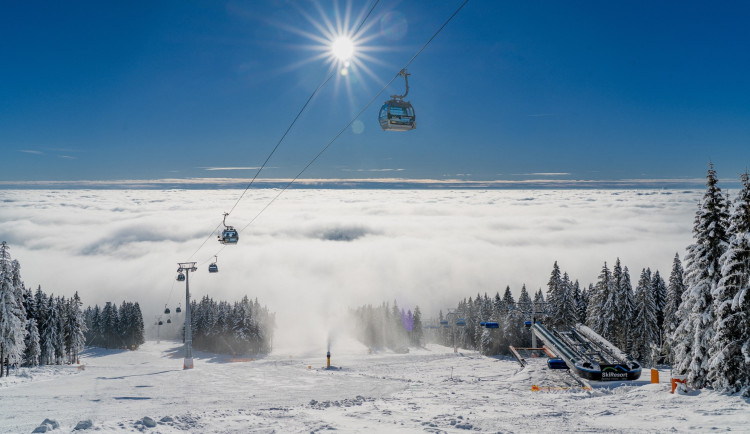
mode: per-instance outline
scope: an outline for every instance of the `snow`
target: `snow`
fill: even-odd
[[[401,354],[386,351],[369,354],[366,347],[342,336],[331,346],[332,364],[336,369],[325,370],[325,347],[316,352],[295,353],[291,348],[277,350],[274,354],[248,362],[230,363],[225,356],[194,352],[195,370],[182,370],[182,348],[178,342],[148,342],[136,351],[87,349],[81,356],[85,369],[76,366],[44,367],[23,371],[25,375],[0,379],[0,432],[30,432],[48,418],[60,423],[60,432],[69,432],[81,422],[92,421],[92,428],[106,431],[181,432],[313,432],[332,429],[347,432],[464,432],[468,430],[487,432],[647,431],[690,430],[746,430],[750,405],[746,399],[703,390],[684,395],[669,393],[669,372],[661,372],[659,384],[649,384],[646,379],[628,383],[593,383],[591,392],[568,386],[564,372],[546,370],[542,359],[534,360],[523,370],[514,360],[486,357],[467,350],[454,354],[452,349],[434,345]],[[542,392],[531,392],[532,385],[540,386]]]

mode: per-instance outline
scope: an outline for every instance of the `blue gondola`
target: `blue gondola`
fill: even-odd
[[[167,323],[170,324],[171,323],[171,319],[167,319]]]
[[[160,326],[164,324],[163,323],[160,319],[160,321],[158,321],[158,325]]]
[[[497,322],[487,322],[483,325],[487,328],[490,329],[495,329],[499,328],[499,323]]]
[[[381,108],[379,114],[379,121],[381,128],[385,131],[408,131],[416,128],[416,118],[414,110],[410,102],[402,100],[407,96],[409,91],[408,78],[409,73],[404,69],[398,73],[405,78],[406,92],[402,95],[391,95],[391,99],[385,102]]]
[[[176,313],[181,313],[181,307],[178,305],[176,308]]]
[[[176,280],[181,282],[184,281],[185,281],[185,275],[183,273],[179,273]]]
[[[221,233],[218,237],[218,241],[222,244],[228,245],[229,244],[237,244],[239,238],[238,231],[231,226],[226,225],[226,216],[228,216],[228,213],[224,213],[224,218],[223,223],[225,227]]]
[[[169,313],[170,315],[170,310],[165,304],[165,307],[164,314],[168,315]]]

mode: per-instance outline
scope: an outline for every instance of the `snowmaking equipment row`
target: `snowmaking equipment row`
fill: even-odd
[[[586,326],[579,324],[567,331],[549,330],[538,322],[532,325],[532,332],[539,338],[554,352],[580,377],[588,380],[599,381],[611,381],[634,380],[639,379],[641,372],[641,366],[611,343]]]

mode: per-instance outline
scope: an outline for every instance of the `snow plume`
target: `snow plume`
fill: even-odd
[[[330,334],[335,348],[341,335],[351,328],[347,313],[350,307],[395,300],[404,308],[419,306],[428,318],[462,298],[484,291],[493,294],[508,285],[517,298],[524,282],[533,294],[547,283],[550,263],[564,259],[565,269],[585,286],[596,279],[601,258],[619,258],[634,270],[648,267],[667,270],[675,253],[690,242],[691,220],[700,191],[526,190],[289,190],[248,226],[279,190],[259,189],[249,191],[227,219],[227,223],[241,230],[239,245],[221,248],[211,231],[221,224],[222,212],[231,210],[241,190],[0,190],[0,240],[8,241],[24,265],[24,280],[33,287],[40,284],[45,291],[70,297],[77,289],[84,304],[104,306],[107,301],[139,300],[147,325],[168,306],[185,305],[185,282],[175,282],[177,262],[196,261],[198,270],[189,276],[192,300],[207,295],[215,299],[234,301],[248,295],[276,313],[275,350],[323,354]],[[208,274],[206,269],[218,253],[219,273]]]

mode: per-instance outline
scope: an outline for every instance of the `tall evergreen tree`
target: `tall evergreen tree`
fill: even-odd
[[[643,363],[653,363],[651,355],[651,345],[658,343],[658,327],[656,313],[656,304],[654,298],[654,292],[652,288],[652,281],[646,269],[643,269],[636,289],[635,298],[635,314],[633,322],[633,337],[632,354],[636,357]]]
[[[662,347],[662,334],[664,319],[664,313],[666,308],[667,298],[668,297],[666,284],[660,275],[659,271],[657,270],[652,277],[652,282],[653,297],[656,305],[657,325],[659,332],[659,340],[658,345]]]
[[[715,318],[712,294],[721,277],[721,268],[720,259],[726,250],[728,239],[727,233],[728,205],[718,186],[718,179],[711,163],[707,175],[707,188],[695,216],[693,231],[694,243],[689,246],[685,258],[685,280],[687,285],[678,314],[681,321],[674,334],[676,345],[675,351],[676,373],[687,375],[687,382],[693,388],[703,388],[707,383],[709,353],[714,333],[713,327]]]
[[[674,362],[673,357],[674,342],[672,337],[680,321],[677,315],[678,308],[681,302],[684,289],[682,264],[679,258],[679,254],[676,253],[674,259],[667,289],[667,300],[664,311],[663,333],[665,346],[664,350],[669,359],[670,363]]]
[[[744,389],[744,394],[750,397],[750,293],[750,228],[750,181],[747,171],[740,176],[742,187],[735,200],[734,209],[729,221],[729,241],[727,250],[720,259],[721,269],[721,278],[711,294],[715,316],[715,334],[711,343],[711,355],[709,363],[709,381],[715,389],[731,393],[735,393]]]
[[[37,326],[36,320],[32,318],[27,320],[26,327],[27,331],[24,360],[24,364],[28,366],[38,366],[39,364],[41,353],[40,338]]]
[[[5,241],[0,246],[0,376],[3,376],[3,368],[5,368],[5,375],[7,375],[10,364],[22,362],[25,346],[24,340],[26,333],[25,323],[26,317],[22,301],[19,297],[23,293],[19,290],[20,280],[18,273],[19,266],[17,262],[11,260],[9,249]]]

